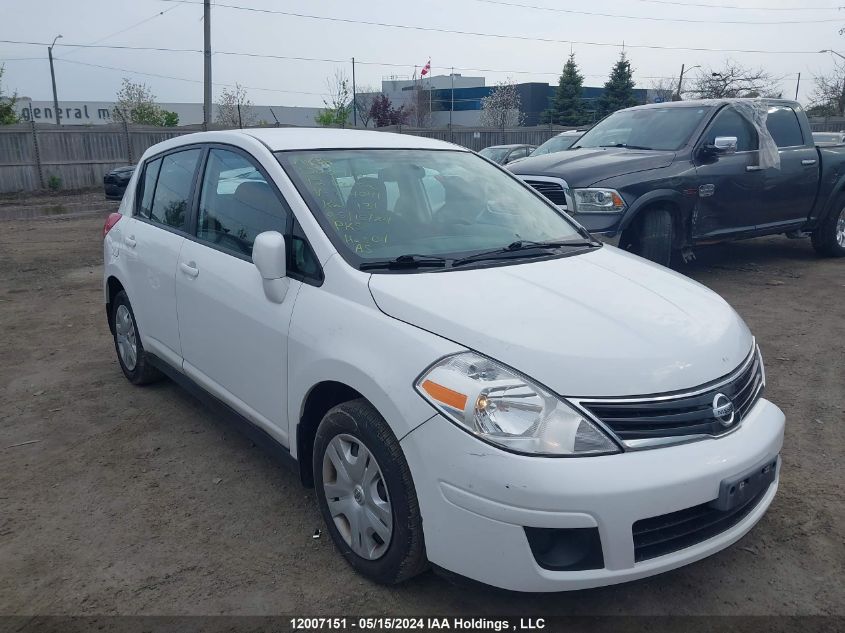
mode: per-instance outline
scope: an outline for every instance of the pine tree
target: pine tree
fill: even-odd
[[[570,126],[577,126],[587,122],[587,117],[584,102],[582,98],[583,78],[579,70],[573,53],[569,57],[565,65],[549,109],[544,112],[544,122]]]
[[[632,77],[633,71],[624,51],[610,72],[610,77],[604,86],[604,90],[598,102],[598,115],[602,117],[621,109],[639,105],[633,93],[635,84]]]

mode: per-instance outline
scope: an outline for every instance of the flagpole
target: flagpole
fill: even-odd
[[[429,74],[429,126],[433,127],[433,122],[432,99],[432,71],[430,58],[428,63],[429,69],[428,76]]]

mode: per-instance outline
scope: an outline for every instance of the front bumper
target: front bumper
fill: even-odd
[[[728,436],[665,448],[630,452],[601,457],[549,458],[514,455],[477,440],[438,414],[401,440],[413,477],[423,519],[427,555],[431,562],[450,571],[490,585],[518,591],[562,591],[608,585],[646,577],[694,562],[727,547],[747,533],[766,511],[776,492],[779,474],[750,512],[735,525],[705,541],[652,559],[636,562],[632,529],[636,521],[682,510],[717,499],[721,482],[779,454],[783,442],[784,415],[775,405],[762,398],[744,419],[741,426]],[[553,571],[540,566],[532,554],[524,528],[598,528],[604,567],[577,571]]]

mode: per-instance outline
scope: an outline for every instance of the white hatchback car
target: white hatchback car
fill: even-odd
[[[331,538],[354,569],[379,582],[400,582],[432,565],[497,587],[530,591],[566,590],[612,584],[655,574],[705,557],[738,540],[762,517],[776,493],[785,416],[761,395],[765,381],[760,351],[744,322],[721,297],[679,274],[593,240],[583,228],[513,176],[463,148],[425,138],[376,132],[303,129],[266,129],[189,134],[154,146],[143,155],[119,210],[104,225],[105,303],[120,366],[131,383],[144,384],[165,374],[201,392],[280,444],[305,485],[313,484]]]

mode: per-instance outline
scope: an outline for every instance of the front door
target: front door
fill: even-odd
[[[177,320],[175,281],[178,257],[183,244],[197,168],[202,150],[194,148],[171,153],[146,161],[142,175],[137,208],[122,231],[122,252],[126,253],[128,270],[127,289],[145,349],[176,366],[181,366],[181,348]]]
[[[177,309],[185,373],[210,392],[284,444],[288,444],[287,419],[287,335],[293,307],[301,282],[291,279],[288,291],[282,303],[274,303],[265,296],[261,277],[251,259],[253,241],[260,232],[272,230],[287,234],[291,216],[279,193],[251,157],[238,151],[214,147],[209,150],[199,198],[195,234],[183,244],[176,274]]]
[[[763,172],[759,166],[759,144],[758,135],[753,125],[733,108],[729,106],[722,109],[710,124],[697,145],[696,171],[698,180],[697,203],[694,211],[692,233],[694,240],[703,241],[741,232],[754,230],[757,221],[763,184]],[[737,137],[737,153],[704,157],[700,149],[705,144],[713,145],[716,137]]]

